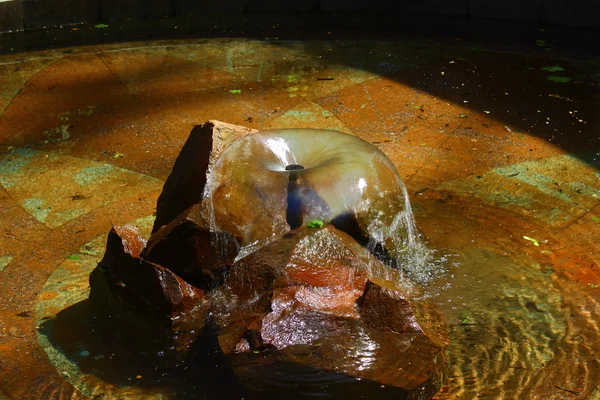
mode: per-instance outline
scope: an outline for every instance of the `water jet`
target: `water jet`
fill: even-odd
[[[329,376],[331,391],[319,386],[319,394],[331,396],[363,380],[388,387],[401,397],[436,393],[443,365],[441,355],[447,343],[442,317],[409,300],[416,290],[402,274],[403,259],[397,270],[383,263],[369,251],[373,242],[382,247],[399,242],[404,246],[420,242],[412,230],[396,223],[402,217],[414,225],[404,186],[394,166],[380,150],[356,137],[333,131],[296,129],[259,132],[241,135],[208,163],[193,158],[189,168],[203,164],[207,177],[201,200],[152,235],[147,244],[130,228],[114,228],[109,236],[106,254],[90,277],[90,298],[97,324],[106,332],[110,332],[129,349],[157,367],[186,368],[204,357],[196,344],[203,337],[212,337],[241,385],[251,393],[280,395],[276,381],[301,372],[298,384],[307,384],[316,376]],[[215,141],[214,128],[219,122],[205,123],[203,134],[209,133]],[[154,325],[159,329],[151,333],[136,327]],[[388,254],[401,255],[405,249],[390,248]],[[144,311],[144,304],[153,304],[156,312]],[[256,370],[265,371],[261,378],[256,375]],[[195,142],[194,131],[187,142]],[[176,190],[186,191],[186,184]],[[131,319],[140,321],[132,326]]]

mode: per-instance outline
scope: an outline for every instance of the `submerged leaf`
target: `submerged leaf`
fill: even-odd
[[[546,66],[541,68],[543,71],[552,72],[564,71],[564,68],[560,66],[556,65],[552,65],[554,66]]]
[[[532,242],[534,246],[539,246],[539,244],[538,240],[535,239],[527,236],[523,236],[524,239]]]
[[[571,77],[559,76],[550,76],[549,75],[548,80],[556,83],[566,83],[572,80],[572,78]]]
[[[314,220],[309,221],[307,225],[308,228],[319,228],[323,227],[324,224],[322,220],[312,219]]]

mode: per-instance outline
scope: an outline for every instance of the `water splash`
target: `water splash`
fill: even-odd
[[[311,220],[318,220],[346,231],[391,267],[399,269],[411,280],[424,283],[433,276],[432,271],[439,267],[431,261],[431,254],[421,239],[416,226],[407,190],[392,162],[379,149],[356,137],[333,131],[298,129],[259,132],[239,140],[226,149],[209,174],[204,192],[203,217],[210,229],[215,232],[223,231],[231,233],[241,239],[242,247],[236,261],[272,242],[290,230],[290,225],[301,226]],[[290,222],[289,204],[297,206],[298,224]],[[215,235],[215,246],[222,246],[219,235]],[[289,196],[295,196],[294,201],[289,201]]]

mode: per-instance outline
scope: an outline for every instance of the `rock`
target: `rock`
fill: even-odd
[[[276,372],[274,365],[299,365],[319,373],[326,371],[397,387],[407,391],[433,390],[437,387],[441,366],[441,353],[447,342],[430,339],[415,317],[410,303],[400,289],[393,290],[394,285],[380,273],[387,268],[345,233],[329,225],[321,229],[300,228],[238,261],[231,269],[223,286],[211,293],[215,321],[220,327],[219,342],[224,353],[229,355],[231,364],[239,378],[245,385],[256,386],[256,371],[273,368]]]
[[[194,127],[182,149],[165,183],[157,204],[156,218],[152,232],[156,232],[163,226],[168,224],[183,212],[201,201],[207,174],[219,155],[234,141],[256,131],[251,129],[214,120]]]
[[[106,254],[90,275],[90,300],[96,324],[107,334],[114,336],[129,350],[138,355],[152,365],[163,367],[173,367],[182,363],[190,352],[195,341],[202,333],[209,307],[209,302],[203,291],[192,286],[168,269],[140,258],[145,242],[134,227],[124,226],[112,228],[108,236]]]
[[[181,214],[170,223],[151,236],[147,246],[143,253],[143,259],[160,265],[172,271],[194,286],[207,290],[217,283],[227,267],[231,266],[239,251],[239,245],[235,238],[226,232],[212,232],[203,226],[202,221],[198,218],[200,205],[195,205]]]
[[[369,280],[366,286],[363,295],[359,304],[361,318],[365,326],[371,329],[384,332],[392,332],[400,334],[405,333],[423,333],[423,329],[419,325],[412,310],[410,303],[399,295],[399,293],[389,289],[385,289]]]

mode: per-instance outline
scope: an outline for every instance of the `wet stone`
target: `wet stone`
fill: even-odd
[[[166,225],[187,209],[201,201],[209,169],[224,150],[228,146],[236,140],[256,131],[251,129],[218,121],[209,121],[201,125],[194,127],[175,162],[173,168],[164,185],[163,190],[157,202],[156,220],[153,229],[153,233],[158,231],[162,226]]]
[[[206,290],[220,281],[222,275],[233,262],[239,251],[239,245],[235,238],[226,232],[213,232],[202,226],[202,221],[197,218],[200,214],[198,204],[187,210],[169,224],[150,237],[147,247],[144,251],[143,256],[148,261],[164,266],[178,275],[194,286]]]
[[[95,323],[105,334],[115,337],[128,349],[152,365],[163,367],[174,367],[180,365],[189,354],[195,341],[202,333],[209,307],[209,303],[203,291],[192,286],[168,269],[140,258],[145,242],[139,235],[136,229],[130,226],[112,228],[108,236],[106,253],[97,267],[90,275],[90,299]]]
[[[333,371],[348,377],[359,378],[410,391],[435,390],[441,369],[441,353],[445,345],[429,338],[419,324],[410,303],[400,291],[388,287],[376,276],[385,267],[347,234],[329,225],[319,229],[300,228],[238,261],[231,269],[223,285],[212,293],[213,314],[219,328],[219,342],[224,353],[228,355],[235,373],[242,383],[259,390],[256,386],[269,381],[269,377],[261,379],[262,383],[257,385],[256,370],[272,371],[281,378],[281,368],[292,365],[316,371]]]

